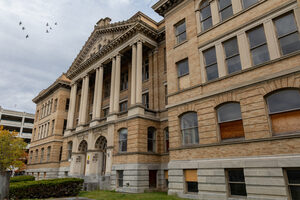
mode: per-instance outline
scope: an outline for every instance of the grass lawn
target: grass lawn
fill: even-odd
[[[161,192],[154,192],[148,193],[134,194],[122,193],[111,191],[92,191],[88,192],[84,191],[79,194],[80,197],[84,197],[92,199],[101,200],[182,200],[182,198],[180,198],[173,196],[168,196],[167,193]]]

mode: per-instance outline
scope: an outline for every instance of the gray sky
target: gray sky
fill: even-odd
[[[101,18],[110,17],[113,22],[125,20],[129,18],[138,11],[142,11],[150,17],[157,21],[162,20],[150,7],[159,0],[0,0],[0,106],[6,109],[10,109],[34,113],[35,111],[35,104],[31,101],[42,89],[46,88],[55,81],[58,76],[67,71],[73,61],[90,35],[96,22]],[[46,33],[46,25],[47,21],[52,28],[49,33]],[[24,38],[28,33],[29,39]],[[20,21],[22,21],[22,25],[18,26]],[[57,27],[53,24],[57,22]],[[25,30],[21,30],[24,25]]]

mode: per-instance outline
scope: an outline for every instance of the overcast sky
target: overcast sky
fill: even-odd
[[[150,7],[159,0],[0,0],[0,106],[4,108],[33,113],[35,112],[35,104],[31,101],[41,90],[46,88],[55,81],[58,76],[67,71],[73,61],[90,35],[96,22],[101,18],[109,17],[115,22],[128,19],[138,11],[141,11],[158,22],[162,19]],[[46,29],[50,27],[53,29],[46,33]],[[23,23],[19,27],[19,21]],[[55,22],[57,22],[58,26],[54,26]],[[29,39],[25,38],[28,33]],[[48,22],[49,27],[45,27]],[[25,26],[25,30],[21,29]]]

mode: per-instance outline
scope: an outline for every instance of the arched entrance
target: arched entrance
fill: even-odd
[[[105,175],[106,169],[106,156],[107,142],[106,138],[102,136],[100,136],[96,141],[95,145],[95,149],[99,151],[99,156],[100,154],[98,161],[98,173],[101,175]]]
[[[86,167],[86,157],[88,146],[87,142],[84,139],[79,145],[78,149],[78,153],[80,153],[81,154],[79,162],[81,162],[80,176],[81,175],[85,175]]]

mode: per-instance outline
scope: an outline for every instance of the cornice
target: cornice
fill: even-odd
[[[159,15],[163,16],[169,11],[175,7],[180,3],[184,1],[185,0],[161,0],[159,1],[151,7],[155,10],[155,13],[156,11]]]

